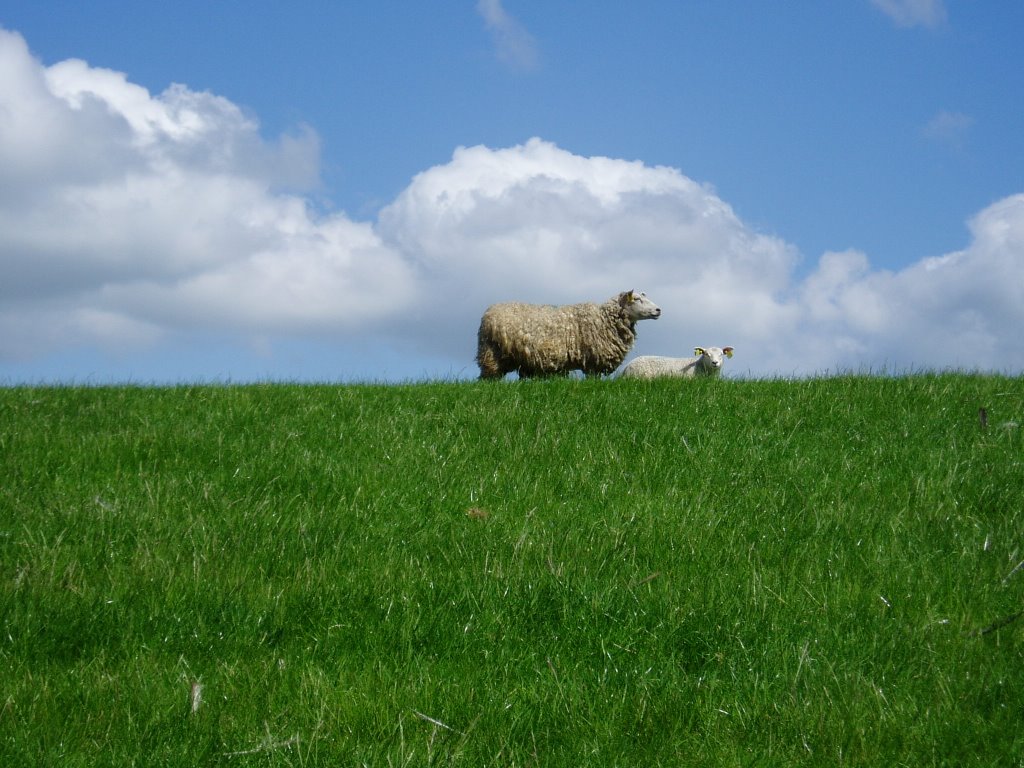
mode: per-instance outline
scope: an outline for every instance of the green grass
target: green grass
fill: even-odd
[[[1024,605],[1024,504],[1024,378],[924,373],[905,377],[846,376],[796,381],[559,381],[343,386],[296,385],[0,389],[0,765],[649,766],[816,765],[1023,765],[1024,750],[1024,617],[1000,625]]]

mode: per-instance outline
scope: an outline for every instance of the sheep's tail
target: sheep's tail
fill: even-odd
[[[500,378],[502,376],[497,357],[491,348],[481,345],[477,355],[477,362],[480,369],[480,379]]]
[[[500,362],[500,349],[496,348],[491,329],[489,327],[488,316],[486,313],[482,319],[478,334],[478,346],[476,360],[480,369],[480,379],[491,379],[503,377],[504,373],[501,369]]]

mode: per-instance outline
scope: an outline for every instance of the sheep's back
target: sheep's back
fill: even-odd
[[[699,357],[684,358],[677,358],[657,356],[642,356],[634,359],[624,368],[621,375],[625,378],[646,378],[669,377],[686,378],[695,376]]]
[[[565,307],[519,303],[504,303],[490,306],[482,318],[481,329],[489,334],[492,339],[501,343],[516,345],[525,341],[540,342],[573,331],[572,324],[576,321],[570,307]]]

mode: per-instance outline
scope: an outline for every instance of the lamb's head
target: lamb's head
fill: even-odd
[[[700,358],[697,364],[698,369],[706,373],[713,374],[719,373],[724,361],[724,357],[733,357],[733,348],[730,346],[722,348],[716,347],[696,347],[695,352]]]
[[[644,293],[631,290],[619,294],[615,299],[623,311],[624,316],[632,322],[645,319],[655,319],[660,317],[661,309],[646,297]]]

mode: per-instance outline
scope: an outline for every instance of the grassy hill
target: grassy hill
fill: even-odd
[[[557,381],[344,386],[295,385],[0,389],[0,765],[728,766],[733,765],[1015,765],[1024,753],[1024,528],[1024,378],[952,374],[893,377],[850,376],[794,381]]]

